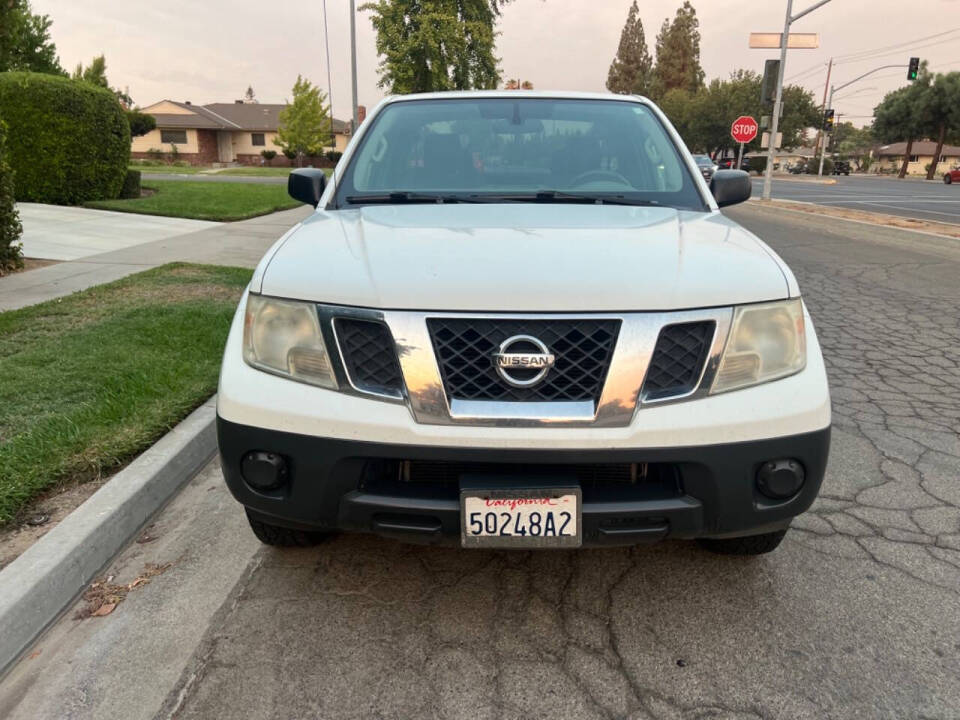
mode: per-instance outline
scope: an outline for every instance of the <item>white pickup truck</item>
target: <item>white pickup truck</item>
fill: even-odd
[[[747,200],[752,186],[745,172],[720,169],[707,183],[667,118],[647,99],[620,95],[493,91],[402,96],[385,99],[360,128],[330,179],[314,168],[291,172],[288,191],[317,211],[282,237],[262,259],[241,302],[225,349],[218,399],[218,442],[226,481],[262,542],[278,545],[310,544],[335,531],[371,532],[417,542],[456,542],[465,547],[536,548],[638,543],[668,538],[696,539],[717,553],[767,553],[780,543],[793,517],[810,507],[822,483],[829,447],[830,397],[819,344],[792,272],[765,243],[720,213],[719,207]]]

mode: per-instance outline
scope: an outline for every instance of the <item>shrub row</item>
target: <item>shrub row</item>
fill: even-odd
[[[0,275],[23,266],[22,255],[19,240],[22,230],[17,210],[14,203],[14,190],[12,173],[5,156],[5,147],[6,125],[0,117]]]
[[[73,205],[89,200],[117,198],[123,187],[130,150],[130,129],[123,110],[110,90],[55,75],[20,72],[0,72],[0,103],[9,133],[8,159],[16,178],[16,200],[23,201]]]

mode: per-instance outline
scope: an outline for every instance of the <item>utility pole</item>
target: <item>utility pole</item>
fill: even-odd
[[[828,72],[827,74],[824,88],[823,99],[821,107],[821,116],[822,116],[827,107],[827,94],[831,76],[833,59],[831,56],[828,66]],[[818,128],[817,139],[815,145],[815,153],[819,152],[823,134],[823,127]]]
[[[350,0],[349,4],[350,20],[351,52],[351,71],[352,93],[352,133],[356,131],[359,124],[358,103],[357,59],[356,46],[356,23],[355,18],[356,14],[355,5],[355,0]]]
[[[776,141],[779,123],[779,118],[781,111],[783,78],[791,24],[818,8],[831,1],[829,0],[820,0],[796,15],[792,15],[793,0],[787,0],[787,6],[783,33],[781,37],[780,48],[781,52],[774,107],[771,120],[770,137],[770,143],[762,196],[763,200],[769,200],[771,195],[772,175],[776,157]]]

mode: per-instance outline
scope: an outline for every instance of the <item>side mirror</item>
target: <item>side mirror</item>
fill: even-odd
[[[748,172],[740,170],[718,170],[711,179],[710,188],[718,206],[723,207],[743,202],[750,198],[752,193],[752,184]]]
[[[323,170],[314,168],[300,168],[292,171],[288,178],[288,194],[295,199],[315,207],[319,202],[321,196],[326,186],[327,178]]]

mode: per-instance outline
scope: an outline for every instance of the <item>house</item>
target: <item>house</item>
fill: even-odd
[[[238,163],[248,165],[260,165],[263,161],[261,150],[274,150],[278,154],[271,164],[280,166],[291,164],[273,140],[276,136],[280,112],[287,106],[283,104],[248,103],[242,101],[196,105],[189,102],[162,100],[142,110],[156,119],[156,129],[147,134],[132,139],[130,155],[134,158],[148,158],[160,153],[168,155],[175,151],[177,158],[195,165],[206,165],[216,163]],[[334,142],[328,149],[343,152],[351,136],[350,122],[333,119]],[[361,121],[366,109],[361,108]]]
[[[874,151],[873,156],[878,160],[872,165],[871,170],[878,173],[891,173],[898,172],[902,164],[906,151],[907,142],[901,142],[881,146]],[[906,172],[911,175],[926,175],[928,165],[932,163],[934,153],[936,149],[936,142],[925,140],[913,142]],[[942,148],[938,174],[960,164],[960,147],[945,144]]]

